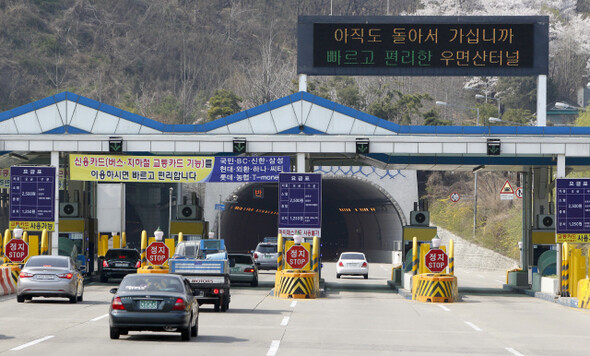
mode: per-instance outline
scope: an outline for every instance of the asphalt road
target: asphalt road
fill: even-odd
[[[457,271],[460,288],[463,292],[463,302],[447,304],[428,304],[407,300],[387,287],[386,281],[391,275],[390,265],[371,264],[369,278],[343,276],[336,280],[334,263],[325,263],[323,273],[326,283],[326,297],[314,300],[283,300],[269,295],[274,282],[274,272],[260,272],[260,285],[256,288],[232,285],[232,302],[227,313],[215,313],[209,305],[202,306],[199,324],[199,337],[183,343],[178,333],[132,332],[118,340],[110,340],[108,333],[108,307],[112,295],[107,291],[118,283],[86,285],[83,303],[69,304],[66,299],[35,299],[31,302],[17,303],[15,296],[0,297],[0,353],[10,355],[238,355],[390,355],[395,354],[408,355],[587,355],[589,347],[590,313],[522,295],[501,290],[505,272]]]

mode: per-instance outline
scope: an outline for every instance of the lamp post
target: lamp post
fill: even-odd
[[[475,238],[476,234],[477,218],[477,194],[478,172],[474,170],[474,182],[473,205],[473,237]],[[469,107],[457,105],[452,105],[447,103],[443,101],[436,101],[436,105],[443,106],[448,106],[461,108],[471,110],[476,109],[476,125],[479,126],[480,113],[478,107],[472,108],[474,107]]]
[[[475,96],[476,99],[485,99],[485,103],[487,104],[488,103],[488,99],[495,100],[497,101],[498,111],[498,117],[501,117],[501,103],[499,98],[492,97],[487,95],[487,91],[485,95],[477,94]]]

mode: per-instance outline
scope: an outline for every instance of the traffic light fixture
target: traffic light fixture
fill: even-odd
[[[501,144],[500,139],[487,139],[487,155],[500,155],[501,151]]]
[[[123,151],[123,138],[111,137],[109,140],[109,153],[122,153]]]
[[[369,139],[367,138],[357,138],[356,141],[356,153],[359,154],[365,154],[365,155],[369,153]]]
[[[233,153],[236,154],[242,154],[246,153],[246,139],[233,139]]]

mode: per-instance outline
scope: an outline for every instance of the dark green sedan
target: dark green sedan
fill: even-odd
[[[199,306],[189,284],[182,276],[170,274],[151,274],[131,274],[124,277],[118,288],[110,289],[114,295],[110,307],[109,319],[111,339],[118,339],[120,335],[127,335],[129,331],[149,331],[180,332],[183,341],[189,341],[191,336],[196,337],[198,333]]]

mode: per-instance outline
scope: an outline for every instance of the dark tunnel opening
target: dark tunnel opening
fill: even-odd
[[[363,251],[371,262],[391,263],[395,242],[402,240],[402,224],[399,214],[391,200],[374,185],[357,179],[345,178],[325,178],[322,182],[322,221],[321,252],[323,261],[335,261],[340,253],[346,251]],[[278,185],[274,183],[252,183],[233,193],[237,196],[236,201],[229,204],[221,216],[221,237],[225,239],[230,251],[251,251],[266,237],[276,236],[278,228]],[[263,191],[263,197],[254,193]]]

